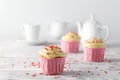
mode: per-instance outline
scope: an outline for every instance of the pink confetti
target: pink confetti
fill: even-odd
[[[103,72],[106,74],[109,72],[105,71]]]
[[[101,74],[96,74],[99,76]]]
[[[29,75],[29,73],[26,73],[26,75]]]
[[[87,72],[90,73],[90,71]]]
[[[31,64],[32,66],[36,66],[35,63],[36,62],[32,62]]]
[[[77,73],[77,75],[80,75],[80,73]]]
[[[96,70],[98,67],[95,67]]]
[[[12,68],[14,68],[14,64],[12,64]]]
[[[43,73],[38,73],[41,75],[43,75]]]
[[[27,62],[24,62],[25,65]]]
[[[76,74],[74,77],[78,77]]]
[[[60,78],[60,76],[57,77]]]
[[[118,72],[119,73],[120,75],[120,72]]]
[[[80,72],[82,71],[77,71]]]
[[[111,66],[108,68],[113,68]]]
[[[76,62],[78,62],[78,60],[73,61]]]
[[[113,61],[109,60],[107,61],[110,63]]]
[[[36,77],[37,74],[36,73],[31,75],[34,77]]]

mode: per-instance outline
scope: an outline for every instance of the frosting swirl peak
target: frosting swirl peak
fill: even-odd
[[[80,40],[80,36],[76,33],[74,32],[70,32],[66,34],[62,37],[61,41],[62,40],[67,41],[79,41]]]
[[[48,59],[59,58],[67,56],[65,55],[67,54],[63,52],[60,47],[59,47],[55,45],[48,45],[50,46],[46,46],[38,53],[40,53],[40,57],[46,58]]]

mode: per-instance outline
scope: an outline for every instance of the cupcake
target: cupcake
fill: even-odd
[[[67,54],[63,52],[60,47],[59,47],[55,45],[48,45],[50,46],[45,46],[39,53],[40,60],[38,61],[40,61],[40,65],[41,71],[42,72],[46,74],[51,75],[59,74],[63,72],[65,61],[66,55]]]
[[[103,62],[104,61],[105,47],[106,47],[102,40],[95,38],[91,38],[93,39],[86,40],[83,44],[84,49],[83,47],[84,51],[84,58],[86,61],[95,62]]]
[[[66,34],[61,38],[61,41],[60,39],[62,50],[67,53],[77,53],[79,50],[80,37],[77,33],[73,32],[70,32]]]

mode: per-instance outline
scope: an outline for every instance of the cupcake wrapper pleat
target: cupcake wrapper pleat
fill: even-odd
[[[79,52],[79,41],[61,41],[61,46],[63,51],[67,53],[75,53]]]
[[[65,62],[65,58],[57,58],[55,59],[42,59],[38,60],[40,61],[40,64],[41,72],[47,74],[51,75],[54,74],[58,74],[63,72]]]
[[[104,60],[105,48],[86,48],[85,46],[84,51],[84,58],[86,61],[95,62],[103,62]]]

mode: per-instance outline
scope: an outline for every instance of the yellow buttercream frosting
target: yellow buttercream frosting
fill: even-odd
[[[67,41],[79,41],[80,40],[80,36],[76,33],[74,32],[70,32],[66,34],[62,37],[61,41],[62,40]]]
[[[39,52],[40,56],[44,57],[45,58],[50,59],[59,58],[66,57],[66,53],[63,52],[60,47],[59,47],[55,45],[48,45],[50,46],[46,46]]]
[[[90,39],[85,41],[83,44],[84,47],[93,48],[104,48],[105,46],[104,42],[101,40],[96,38],[92,38]]]

